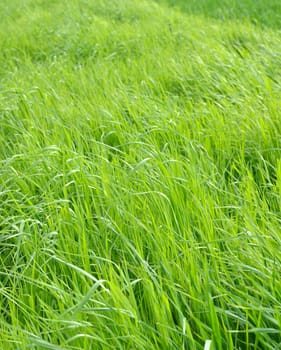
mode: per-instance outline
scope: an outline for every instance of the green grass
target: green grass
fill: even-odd
[[[210,2],[200,0],[202,12],[191,7],[172,7],[165,3],[145,0],[48,0],[2,0],[0,6],[0,267],[0,349],[140,349],[144,350],[203,349],[206,339],[212,339],[212,349],[220,350],[281,349],[281,72],[280,11],[270,10],[270,26],[261,17],[255,24],[249,20],[256,6],[245,1],[245,16],[236,16],[225,8],[226,17],[218,16]],[[259,2],[257,8],[266,11],[273,8],[274,1]]]
[[[159,2],[166,2],[166,3],[177,7],[189,14],[193,14],[202,15],[220,20],[237,19],[250,22],[255,25],[277,29],[281,30],[281,4],[279,0],[254,0],[256,1],[248,0],[172,0],[156,0]]]

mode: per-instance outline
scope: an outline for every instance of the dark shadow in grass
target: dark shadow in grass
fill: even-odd
[[[154,0],[159,3],[165,3],[178,8],[188,14],[200,15],[203,16],[221,20],[246,20],[258,25],[272,28],[277,30],[281,30],[281,0],[266,0],[268,1],[260,0],[246,0],[242,1],[234,0]]]

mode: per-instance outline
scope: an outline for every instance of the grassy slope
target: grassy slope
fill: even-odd
[[[268,27],[281,30],[281,4],[279,0],[254,0],[256,1],[248,0],[199,0],[155,0],[161,3],[165,2],[166,3],[179,8],[189,14],[197,14],[221,20],[235,19],[244,20],[251,22],[254,24],[264,27]]]
[[[0,124],[0,201],[1,230],[0,243],[0,349],[202,349],[206,339],[212,339],[216,349],[280,349],[281,304],[280,217],[281,173],[280,73],[281,41],[277,31],[233,20],[225,23],[199,16],[195,16],[146,1],[84,1],[2,0],[0,6]]]

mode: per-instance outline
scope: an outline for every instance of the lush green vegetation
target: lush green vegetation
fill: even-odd
[[[169,4],[179,7],[182,10],[189,14],[203,15],[207,17],[215,18],[221,20],[236,19],[245,20],[259,26],[266,26],[281,30],[281,4],[279,0],[254,0],[256,1],[248,0],[199,0],[165,0]],[[164,0],[158,0],[159,2]]]
[[[281,60],[280,13],[276,1],[258,1],[257,8],[269,12],[271,17],[252,15],[256,2],[248,3],[232,12],[225,5],[223,11],[202,0],[200,8],[195,8],[192,1],[176,8],[163,1],[135,0],[2,0],[0,4],[0,141],[0,233],[0,349],[11,349],[203,349],[206,340],[211,338],[213,349],[281,349],[281,152]]]

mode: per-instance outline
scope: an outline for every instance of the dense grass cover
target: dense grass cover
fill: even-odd
[[[212,339],[212,349],[281,349],[281,233],[280,229],[281,217],[281,42],[278,10],[271,11],[271,26],[262,21],[253,24],[249,17],[226,16],[227,20],[208,14],[208,2],[202,0],[203,12],[170,7],[166,2],[142,0],[1,0],[0,5],[0,142],[0,231],[0,349],[11,349],[203,349],[206,339]],[[266,11],[274,1],[258,1],[259,7]]]
[[[203,0],[157,0],[160,2],[166,1],[166,3],[176,6],[182,10],[189,14],[197,14],[221,20],[232,19],[236,19],[245,20],[257,25],[264,27],[267,26],[276,29],[281,29],[281,4],[280,0]]]

